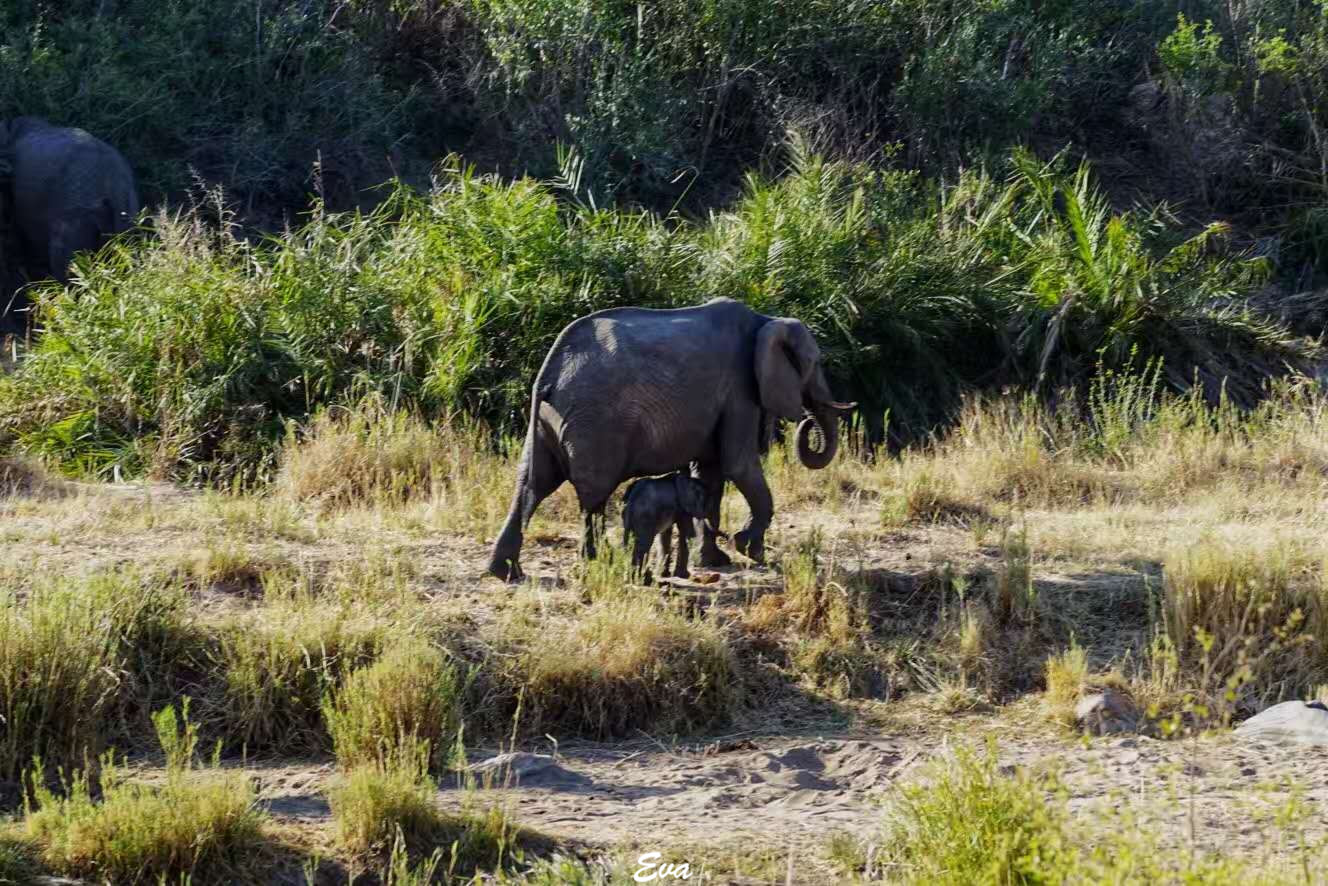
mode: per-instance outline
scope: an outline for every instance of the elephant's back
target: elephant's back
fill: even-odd
[[[744,329],[729,329],[711,305],[680,309],[616,308],[587,315],[566,327],[551,348],[537,384],[539,398],[546,401],[560,419],[552,433],[571,463],[621,462],[625,476],[668,472],[700,457],[735,386],[750,374],[750,337]]]
[[[15,189],[16,204],[26,204],[28,215],[47,216],[74,209],[98,209],[105,200],[117,211],[131,216],[138,214],[139,204],[132,171],[124,157],[113,147],[81,129],[45,126],[28,128],[14,141],[12,158],[14,180],[25,184]]]

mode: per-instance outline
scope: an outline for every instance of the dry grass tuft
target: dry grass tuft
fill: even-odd
[[[0,458],[0,499],[15,497],[29,497],[50,495],[60,491],[62,485],[50,476],[38,463],[29,459],[8,456]]]
[[[792,670],[816,689],[837,698],[880,696],[886,688],[886,670],[883,652],[875,645],[864,598],[866,592],[850,579],[833,581],[819,565],[820,535],[814,532],[783,564],[783,591],[764,595],[744,613],[744,625],[751,631],[774,636],[788,648]]]
[[[184,597],[174,591],[126,572],[99,575],[79,580],[62,578],[39,584],[24,598],[0,594],[0,744],[0,779],[14,781],[37,755],[49,766],[70,769],[95,759],[121,720],[136,691],[139,666],[159,666],[176,651],[169,648],[183,619]]]
[[[603,598],[574,613],[513,612],[508,615],[495,642],[502,656],[489,662],[494,671],[489,677],[521,697],[521,725],[532,732],[606,737],[627,734],[634,730],[687,731],[726,723],[739,699],[735,661],[724,628],[708,617],[692,619],[661,606],[644,594]]]
[[[324,696],[358,668],[371,664],[384,650],[411,637],[414,627],[407,614],[365,606],[342,605],[312,598],[271,602],[260,609],[232,616],[217,628],[215,659],[211,666],[221,686],[207,699],[205,713],[212,728],[225,737],[227,745],[236,749],[308,752],[325,748],[329,742],[321,714]]]
[[[428,773],[429,743],[403,744],[384,758],[349,769],[328,793],[339,846],[354,858],[387,858],[389,868],[404,872],[403,856],[440,847],[443,853],[425,861],[424,867],[439,867],[450,876],[501,869],[524,835],[501,808],[493,807],[486,810],[444,813],[435,806],[436,785]]]
[[[1307,550],[1282,543],[1243,546],[1211,541],[1174,551],[1166,557],[1162,614],[1168,646],[1205,701],[1223,700],[1239,710],[1256,710],[1277,699],[1305,696],[1328,678],[1328,599],[1322,550]]]
[[[381,399],[370,397],[347,409],[326,410],[314,418],[303,434],[289,436],[283,448],[273,493],[289,500],[312,503],[329,510],[369,507],[392,508],[412,503],[427,503],[433,514],[447,514],[449,528],[470,530],[477,526],[496,525],[508,505],[512,472],[510,461],[493,454],[485,430],[475,425],[430,424],[413,413],[390,409]]]
[[[180,557],[176,573],[192,589],[209,589],[221,592],[249,596],[258,595],[265,584],[280,574],[291,572],[293,566],[284,558],[276,554],[254,550],[236,538],[227,537],[211,540],[206,544],[188,551]]]
[[[1068,727],[1075,724],[1075,709],[1088,683],[1088,664],[1086,651],[1078,645],[1073,645],[1063,652],[1048,658],[1045,667],[1046,690],[1044,696],[1043,705],[1049,719]]]

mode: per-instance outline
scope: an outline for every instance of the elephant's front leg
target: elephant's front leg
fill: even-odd
[[[745,527],[733,534],[734,548],[758,564],[764,563],[764,535],[773,518],[773,499],[758,460],[743,464],[729,476],[747,501],[751,515]]]
[[[582,557],[591,560],[596,559],[597,555],[598,538],[602,531],[604,522],[604,516],[602,511],[587,511],[584,515],[582,550]]]
[[[720,527],[720,515],[725,478],[719,464],[701,463],[694,472],[694,476],[703,484],[706,490],[706,517],[711,526]],[[718,547],[716,534],[707,526],[703,525],[699,565],[706,567],[723,567],[731,564],[730,556]]]

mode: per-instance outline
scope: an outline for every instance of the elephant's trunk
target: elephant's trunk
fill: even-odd
[[[796,443],[799,460],[807,468],[816,470],[826,468],[835,457],[837,451],[839,419],[836,410],[822,406],[817,406],[811,410],[811,417],[805,418],[798,426],[796,434]],[[818,428],[821,433],[823,444],[820,450],[812,448],[813,430]]]

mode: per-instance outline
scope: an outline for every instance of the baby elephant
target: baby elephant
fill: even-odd
[[[632,568],[638,572],[642,569],[656,534],[660,537],[659,548],[662,560],[661,575],[669,576],[673,526],[678,526],[679,546],[674,575],[684,578],[688,576],[688,540],[695,535],[693,519],[705,520],[705,488],[698,480],[680,472],[667,475],[638,479],[629,486],[624,497],[623,515],[624,545],[632,543]],[[720,537],[728,538],[712,526],[706,525]]]

